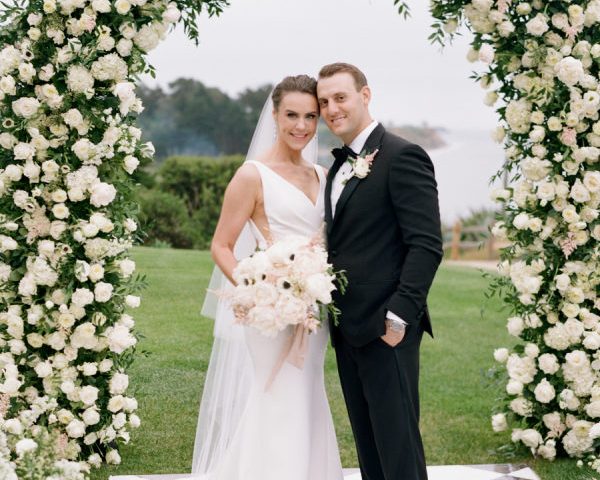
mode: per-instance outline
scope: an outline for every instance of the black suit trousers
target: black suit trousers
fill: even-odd
[[[427,480],[427,474],[423,446],[419,430],[419,353],[423,330],[421,322],[407,327],[404,339],[395,347],[390,347],[380,337],[362,347],[352,347],[336,326],[333,331],[338,368],[342,387],[356,444],[362,480]]]

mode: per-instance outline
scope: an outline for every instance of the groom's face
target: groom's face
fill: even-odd
[[[330,77],[318,79],[317,93],[322,116],[330,130],[347,144],[351,143],[354,139],[371,121],[368,106],[370,99],[370,90],[368,86],[357,89],[353,76],[346,72],[339,72]]]

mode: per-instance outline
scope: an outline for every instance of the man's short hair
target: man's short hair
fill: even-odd
[[[356,89],[360,91],[363,87],[368,85],[366,77],[362,71],[355,66],[351,64],[340,62],[329,64],[321,68],[319,74],[319,78],[328,78],[340,73],[349,73],[353,77]]]

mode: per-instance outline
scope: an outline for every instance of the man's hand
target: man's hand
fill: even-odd
[[[380,337],[383,341],[391,347],[397,346],[404,338],[406,331],[406,327],[405,327],[398,331],[399,330],[392,329],[390,320],[389,320],[385,322],[386,324],[386,333]]]

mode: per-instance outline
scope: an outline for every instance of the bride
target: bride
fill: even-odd
[[[328,337],[327,322],[308,338],[308,349],[302,369],[285,362],[273,381],[269,380],[293,333],[291,327],[268,339],[253,327],[234,324],[232,312],[225,303],[214,299],[205,301],[204,313],[213,313],[215,320],[215,337],[201,405],[193,461],[193,478],[213,480],[339,480],[343,478],[337,443],[324,385],[324,360]],[[227,187],[220,217],[211,246],[211,253],[217,265],[210,290],[232,289],[232,273],[239,259],[268,244],[289,235],[315,236],[323,225],[324,211],[325,170],[316,164],[317,146],[315,137],[319,116],[315,79],[304,75],[287,77],[276,86],[265,106],[255,132],[246,161],[239,169]]]

